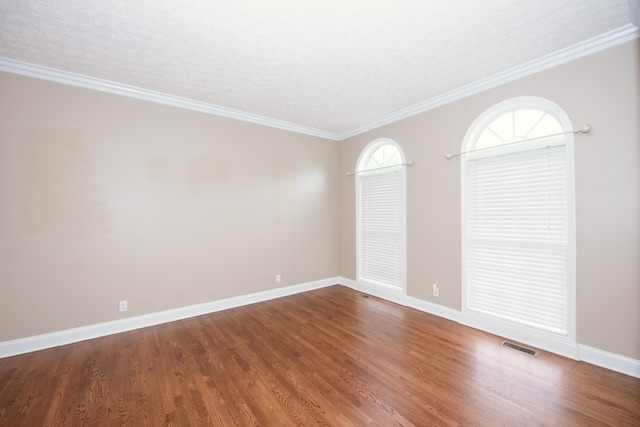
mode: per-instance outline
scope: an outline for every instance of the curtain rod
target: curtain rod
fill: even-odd
[[[587,124],[579,128],[548,135],[517,141],[496,146],[486,147],[473,150],[464,151],[459,153],[453,154],[448,153],[445,156],[446,159],[450,159],[464,154],[496,148],[522,143],[538,140],[549,138],[557,136],[564,135],[572,133],[576,134],[579,133],[589,133],[592,129],[591,125]]]
[[[410,162],[403,163],[387,166],[359,171],[347,172],[346,175],[348,176],[355,175],[361,173],[373,171],[377,170],[390,168],[400,166],[413,166],[413,161],[408,161]]]

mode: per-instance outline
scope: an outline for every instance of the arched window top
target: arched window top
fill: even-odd
[[[383,138],[371,142],[362,152],[358,162],[357,170],[360,172],[369,171],[373,171],[378,169],[387,168],[398,165],[402,165],[404,162],[404,156],[398,144],[391,139]]]
[[[572,128],[570,121],[562,109],[552,102],[542,98],[532,97],[521,97],[508,100],[494,106],[478,117],[468,131],[463,144],[463,151],[471,152],[468,157],[481,157],[536,148],[544,145],[565,143],[573,137],[569,135],[561,135],[551,138],[543,138],[550,135],[555,135]],[[495,150],[479,151],[476,155],[473,150],[484,150],[495,146]],[[513,144],[520,141],[528,141],[522,144]]]
[[[558,133],[562,132],[562,128],[558,120],[547,112],[536,109],[516,109],[503,114],[488,124],[478,137],[473,148],[476,149],[496,146]]]

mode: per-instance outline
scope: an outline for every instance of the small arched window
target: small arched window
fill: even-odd
[[[358,164],[360,172],[371,171],[375,172],[380,169],[400,165],[404,163],[402,154],[398,146],[390,141],[384,140],[380,140],[365,149],[361,158]]]
[[[571,129],[571,122],[561,108],[546,99],[527,97],[508,100],[489,109],[472,124],[465,137],[461,158],[463,205],[463,313],[486,324],[503,325],[507,323],[519,331],[533,330],[575,341],[575,293],[573,167],[573,134],[564,132]]]
[[[357,280],[366,285],[377,285],[393,291],[405,293],[405,286],[406,245],[405,240],[406,217],[405,210],[405,183],[404,156],[399,145],[390,139],[379,139],[369,144],[362,152],[358,161],[356,179],[357,215]]]

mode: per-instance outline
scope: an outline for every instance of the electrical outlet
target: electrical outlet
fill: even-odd
[[[119,302],[119,311],[122,312],[126,312],[128,308],[128,302],[125,300]]]
[[[433,296],[438,297],[439,295],[439,289],[437,285],[438,284],[433,284]]]
[[[278,274],[276,276],[276,283],[280,283],[281,281],[281,276],[282,275]]]

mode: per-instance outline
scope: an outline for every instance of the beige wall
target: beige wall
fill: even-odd
[[[563,107],[576,127],[590,122],[593,133],[576,137],[577,275],[577,335],[581,344],[640,360],[640,83],[640,44],[636,41],[507,84],[338,143],[190,111],[0,72],[0,342],[235,296],[341,275],[355,280],[355,183],[345,172],[352,170],[363,147],[376,138],[387,137],[396,140],[416,166],[408,168],[408,294],[458,310],[461,304],[460,243],[460,172],[457,160],[444,160],[444,153],[458,151],[467,128],[481,112],[507,98],[529,95],[548,98]],[[117,313],[118,300],[129,300],[129,312]],[[431,283],[440,285],[440,298],[431,297]],[[280,286],[273,282],[278,272],[284,279]]]
[[[4,73],[0,73],[0,342],[55,331],[222,299],[337,276],[337,213],[338,175],[336,142],[138,100]],[[118,313],[118,301],[128,300],[129,312]],[[282,284],[275,285],[275,274],[282,274]]]
[[[594,127],[591,134],[576,137],[577,283],[577,338],[581,344],[640,360],[640,44],[637,40],[539,73],[349,139],[340,143],[340,166],[342,171],[352,170],[362,149],[370,142],[381,137],[392,138],[401,145],[408,160],[415,161],[415,166],[407,168],[408,295],[456,309],[461,309],[461,288],[460,169],[458,160],[444,160],[444,154],[458,152],[467,129],[477,116],[496,103],[516,96],[539,96],[553,101],[565,110],[576,127],[589,123]],[[341,179],[340,275],[355,280],[355,185],[352,177]],[[431,296],[431,283],[440,285],[440,297]]]

